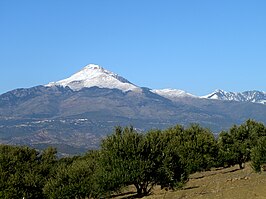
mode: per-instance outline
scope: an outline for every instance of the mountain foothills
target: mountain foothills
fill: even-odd
[[[250,118],[266,123],[266,93],[257,91],[248,91],[241,93],[235,93],[218,90],[211,94],[203,97],[198,97],[181,90],[171,89],[156,90],[137,86],[124,78],[97,65],[91,64],[86,66],[80,71],[68,78],[60,81],[50,83],[46,85],[23,89],[17,89],[0,95],[0,143],[9,144],[29,145],[41,149],[51,145],[57,147],[60,152],[68,154],[79,153],[99,146],[99,141],[104,137],[111,132],[114,127],[119,125],[123,126],[132,125],[139,131],[158,128],[162,129],[178,123],[186,126],[191,123],[198,123],[203,126],[209,128],[216,133],[228,128],[235,124],[239,124]]]

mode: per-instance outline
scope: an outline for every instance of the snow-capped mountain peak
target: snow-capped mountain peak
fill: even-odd
[[[96,87],[103,88],[114,89],[118,89],[124,92],[131,91],[140,92],[144,91],[141,88],[133,84],[126,79],[112,72],[107,70],[100,66],[95,64],[89,64],[79,71],[71,76],[65,79],[56,82],[52,82],[44,86],[48,87],[57,86],[68,87],[75,91],[78,91],[84,88]],[[247,102],[266,104],[266,92],[258,91],[232,92],[227,92],[221,89],[217,89],[212,93],[205,96],[201,96],[200,98],[232,101]],[[148,89],[152,92],[156,94],[174,101],[189,97],[198,98],[197,96],[193,95],[182,90],[174,89]]]
[[[104,70],[104,68],[96,64],[88,64],[90,65],[86,65],[83,69],[97,69]]]
[[[205,96],[200,97],[202,98],[211,99],[222,100],[235,101],[246,102],[250,102],[257,103],[266,104],[266,92],[260,91],[254,91],[236,92],[228,92],[218,89],[212,93]]]
[[[96,86],[97,87],[101,88],[118,89],[124,91],[122,92],[131,91],[137,91],[141,90],[141,89],[124,78],[112,72],[107,70],[100,66],[95,64],[89,64],[79,71],[68,78],[56,82],[52,82],[46,85],[47,87],[56,86],[70,87],[73,90],[77,91],[82,89],[83,88],[87,88]]]
[[[216,89],[215,91],[210,94],[209,94],[205,96],[201,96],[201,98],[211,99],[224,100],[229,100],[228,97],[228,92],[225,91],[220,89]]]
[[[150,91],[152,92],[159,95],[172,100],[185,97],[197,97],[193,95],[182,90],[174,89],[155,89]]]

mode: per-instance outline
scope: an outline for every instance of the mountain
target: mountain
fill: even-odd
[[[154,89],[150,91],[152,92],[159,95],[171,100],[175,100],[180,98],[195,97],[197,97],[193,95],[182,90],[174,89]]]
[[[227,101],[248,102],[255,103],[266,104],[266,92],[260,91],[255,91],[235,92],[228,92],[218,89],[216,90],[212,93],[205,96],[196,96],[186,92],[182,90],[174,89],[153,89],[149,91],[171,100],[174,101],[184,100],[188,98],[197,98],[215,100]]]
[[[90,64],[86,66],[80,71],[66,79],[44,85],[28,88],[16,89],[0,95],[0,143],[26,145],[41,149],[48,146],[55,146],[62,155],[79,153],[90,149],[97,148],[101,139],[112,132],[114,126],[122,125],[120,126],[132,125],[139,131],[145,131],[151,129],[158,128],[163,129],[176,124],[188,125],[191,123],[198,123],[203,126],[211,129],[216,133],[228,128],[235,124],[239,124],[250,118],[266,123],[266,106],[262,104],[238,101],[218,100],[212,100],[208,98],[202,98],[194,96],[184,91],[171,89],[155,90],[148,88],[139,87],[124,78],[105,69],[97,65]]]
[[[243,102],[250,102],[257,103],[266,104],[266,92],[258,91],[247,91],[240,93],[242,92],[228,92],[221,90],[214,90],[216,91],[208,95],[201,97],[203,98],[210,99],[225,100]]]
[[[141,89],[124,78],[116,74],[105,69],[98,65],[92,64],[90,64],[86,66],[81,70],[70,77],[66,79],[60,81],[54,82],[52,82],[46,85],[48,87],[57,86],[68,87],[75,91],[78,91],[84,88],[89,88],[95,86],[101,88],[118,89],[124,91],[122,92],[131,91],[140,91]]]

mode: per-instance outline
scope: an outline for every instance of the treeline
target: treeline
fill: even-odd
[[[86,155],[56,159],[56,149],[52,148],[48,148],[41,153],[39,153],[34,149],[27,147],[0,145],[0,198],[7,199],[26,198],[70,199],[81,198],[109,198],[111,194],[116,193],[124,187],[130,185],[134,185],[138,196],[148,195],[154,186],[158,185],[166,189],[173,189],[181,187],[188,181],[188,176],[194,172],[208,170],[213,167],[227,167],[235,165],[239,165],[240,169],[244,168],[246,162],[251,160],[253,168],[257,172],[261,172],[261,168],[266,161],[266,128],[263,124],[252,120],[248,120],[243,124],[239,126],[233,126],[230,130],[221,132],[217,139],[209,129],[203,128],[198,125],[192,125],[187,128],[178,125],[165,130],[151,130],[145,133],[136,132],[132,127],[117,127],[113,133],[102,140],[100,150],[90,151],[85,154]]]

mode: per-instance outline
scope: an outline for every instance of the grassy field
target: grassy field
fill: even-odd
[[[249,162],[244,170],[239,170],[238,166],[228,168],[214,169],[210,171],[197,173],[191,175],[189,180],[183,189],[174,191],[169,191],[161,190],[156,186],[151,195],[143,198],[148,199],[198,199],[196,198],[210,199],[266,199],[266,172],[262,172],[261,174],[254,173],[251,168]],[[133,193],[134,190],[131,186],[124,191],[124,194],[113,198],[118,199],[134,198],[135,193]]]

